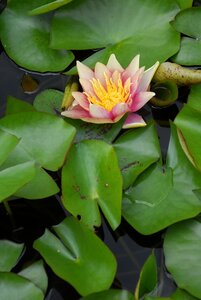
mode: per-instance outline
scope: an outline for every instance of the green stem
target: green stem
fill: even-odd
[[[3,203],[5,208],[8,215],[12,218],[13,216],[10,206],[7,199],[6,200],[5,199]]]
[[[169,80],[173,81],[178,85],[182,86],[183,85],[191,85],[201,83],[201,70],[192,69],[180,66],[180,65],[173,63],[169,62],[165,62],[161,64],[160,64],[154,76],[153,81],[158,82]]]

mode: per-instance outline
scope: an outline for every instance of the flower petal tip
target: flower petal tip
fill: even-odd
[[[133,113],[131,113],[131,115],[130,113],[124,123],[122,128],[125,129],[135,128],[140,127],[145,127],[146,125],[145,121],[143,119],[140,115]]]

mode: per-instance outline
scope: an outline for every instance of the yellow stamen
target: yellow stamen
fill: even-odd
[[[94,78],[90,81],[93,87],[94,93],[96,95],[91,95],[87,93],[85,93],[87,96],[89,101],[93,104],[95,104],[100,106],[109,111],[111,111],[116,104],[120,103],[124,103],[128,100],[130,93],[130,89],[131,83],[130,78],[126,80],[125,84],[123,85],[120,74],[119,75],[116,84],[115,83],[112,78],[109,78],[104,72],[104,74],[106,86],[105,88],[101,83],[99,79]]]

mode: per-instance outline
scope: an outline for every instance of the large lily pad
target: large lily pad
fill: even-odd
[[[201,244],[201,224],[194,220],[190,220],[173,225],[169,228],[165,237],[164,246],[165,257],[166,265],[168,269],[171,273],[178,286],[186,290],[191,294],[201,299],[201,288],[200,284],[201,270],[201,254],[200,250]]]
[[[101,222],[101,218],[98,205],[114,230],[120,224],[121,216],[122,182],[121,174],[119,169],[116,155],[112,146],[102,141],[94,140],[89,140],[87,141],[83,141],[73,146],[69,154],[65,165],[62,172],[62,198],[65,208],[75,216],[79,216],[83,222],[87,224],[91,227],[96,226],[100,226]]]
[[[113,255],[103,242],[89,229],[72,217],[68,217],[63,222],[58,225],[53,227],[57,236],[47,230],[46,230],[45,234],[34,242],[34,248],[39,251],[46,261],[57,275],[71,284],[81,295],[85,296],[91,293],[98,292],[109,288],[114,278],[116,270],[116,261]]]
[[[129,131],[124,134],[117,139],[113,145],[118,157],[119,165],[122,173],[124,184],[124,188],[128,188],[132,184],[133,184],[136,179],[139,175],[141,173],[153,163],[160,159],[160,148],[157,133],[154,125],[152,124],[144,128],[140,128]]]
[[[172,134],[168,151],[168,157],[165,171],[161,166],[154,165],[147,170],[137,179],[132,187],[125,191],[123,203],[123,215],[130,224],[141,233],[146,234],[151,234],[179,221],[193,217],[200,213],[201,209],[201,205],[200,201],[195,194],[193,190],[200,189],[201,185],[201,178],[200,174],[192,165],[184,153],[179,143],[175,127],[173,125],[172,130]]]
[[[1,41],[7,54],[18,64],[23,67],[31,70],[43,72],[48,71],[60,71],[65,69],[73,60],[73,54],[69,51],[59,50],[61,51],[54,50],[49,48],[50,30],[50,24],[52,16],[50,13],[42,16],[29,16],[28,11],[38,6],[39,1],[31,0],[27,1],[23,0],[14,0],[9,2],[7,6],[0,16],[0,33]]]
[[[175,62],[179,64],[186,65],[200,65],[201,63],[201,20],[201,7],[193,7],[188,9],[187,9],[180,12],[176,17],[173,23],[172,23],[174,27],[177,31],[182,33],[186,35],[185,37],[182,37],[180,51],[171,59]]]
[[[110,53],[115,53],[120,61],[124,66],[128,64],[135,54],[141,53],[141,60],[143,65],[149,66],[156,62],[156,60],[163,61],[178,51],[179,47],[179,35],[169,24],[179,10],[176,1],[144,0],[143,3],[139,0],[125,0],[123,4],[121,0],[101,1],[96,1],[95,5],[93,0],[79,0],[71,2],[68,6],[60,8],[54,15],[51,39],[51,46],[55,49],[78,49],[76,50],[106,48],[101,51],[101,55],[97,54],[90,58],[90,64],[93,65],[97,60],[97,55],[102,62],[109,57]]]

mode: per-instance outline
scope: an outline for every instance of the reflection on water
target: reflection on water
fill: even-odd
[[[158,289],[161,295],[168,296],[175,287],[171,280],[166,275],[164,265],[162,248],[162,237],[163,233],[159,233],[152,236],[143,236],[138,233],[129,225],[124,220],[116,232],[111,231],[104,221],[103,229],[100,230],[100,234],[106,243],[110,248],[116,257],[118,262],[118,268],[115,281],[113,287],[120,288],[125,288],[133,292],[137,282],[140,270],[154,247],[158,263],[160,282]],[[3,205],[0,206],[0,238],[6,238],[23,242],[27,245],[25,254],[22,260],[16,269],[20,267],[23,263],[38,255],[32,248],[32,242],[43,233],[45,226],[49,227],[60,222],[65,216],[64,212],[58,202],[58,196],[42,200],[35,201],[19,200],[12,202],[11,208],[13,209],[14,224],[11,224],[10,220],[6,214]],[[1,117],[5,111],[6,99],[8,95],[24,100],[31,104],[37,93],[47,88],[55,88],[63,91],[65,87],[68,77],[60,74],[44,74],[30,73],[31,79],[35,86],[32,91],[27,93],[27,85],[21,84],[25,77],[29,76],[29,72],[19,68],[2,52],[0,55],[0,113]],[[60,279],[47,267],[49,278],[49,291],[46,300],[50,300],[79,299],[79,296],[67,283]],[[159,133],[162,151],[164,157],[166,152],[169,138],[169,129],[166,122],[166,127],[157,126]],[[151,109],[149,106],[145,111],[145,115],[150,119]]]

